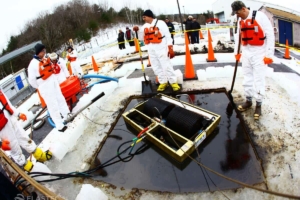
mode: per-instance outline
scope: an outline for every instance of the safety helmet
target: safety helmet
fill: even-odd
[[[58,59],[58,55],[54,52],[49,55],[49,56],[52,61],[57,60]]]

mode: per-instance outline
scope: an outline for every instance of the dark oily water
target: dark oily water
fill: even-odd
[[[150,145],[149,148],[139,155],[136,155],[130,162],[121,162],[108,166],[103,169],[96,172],[94,179],[103,181],[119,187],[129,188],[136,188],[148,190],[176,192],[198,192],[219,190],[237,188],[241,186],[224,179],[202,168],[193,161],[188,158],[182,163],[176,162],[168,155],[153,145]],[[229,101],[225,93],[213,93],[207,94],[180,95],[180,100],[189,102],[205,109],[221,115],[221,120],[219,125],[212,134],[208,136],[198,148],[199,156],[195,150],[191,156],[213,170],[232,178],[251,185],[263,182],[263,173],[250,142],[235,112],[227,108]],[[96,159],[95,164],[103,163],[116,155],[118,147],[123,143],[134,138],[136,134],[128,130],[122,117],[121,117],[108,138],[105,143]],[[132,100],[126,110],[129,110],[142,100]],[[133,151],[137,150],[140,146],[148,142],[146,140],[136,145]],[[130,144],[126,144],[120,150],[124,149]],[[121,156],[125,157],[128,153]]]

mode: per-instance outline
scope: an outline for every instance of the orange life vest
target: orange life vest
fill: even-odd
[[[157,28],[156,25],[158,20],[157,20],[154,26],[155,27],[145,28],[144,31],[144,42],[145,44],[154,43],[161,43],[163,38],[164,38],[159,30],[158,26]]]
[[[39,66],[39,70],[40,76],[36,78],[38,79],[41,78],[44,80],[45,80],[53,74],[53,71],[52,66],[50,60],[50,58],[45,58],[41,60],[40,61]]]
[[[71,62],[76,61],[76,57],[70,57],[68,54],[67,58],[69,62],[70,61]]]
[[[10,107],[7,101],[7,100],[1,90],[0,93],[0,101],[3,107],[4,108],[0,109],[0,131],[4,128],[8,121],[8,120],[5,116],[4,111],[3,113],[4,109],[8,111],[11,115],[14,113],[12,109]]]
[[[54,65],[53,63],[53,73],[55,74],[59,74],[61,70],[61,67],[57,64],[59,63],[55,63]]]
[[[261,46],[264,44],[264,40],[266,39],[264,32],[261,27],[257,22],[255,19],[256,13],[258,11],[254,11],[253,10],[252,19],[246,19],[245,21],[241,20],[240,22],[241,32],[242,45],[248,45],[246,44],[257,46]]]

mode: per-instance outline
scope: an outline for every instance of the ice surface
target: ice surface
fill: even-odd
[[[98,188],[96,188],[89,184],[83,184],[81,189],[79,193],[76,198],[76,200],[108,200],[108,197]]]
[[[264,170],[268,189],[289,194],[299,195],[300,176],[298,172],[300,171],[300,136],[299,129],[300,119],[299,104],[300,100],[299,75],[290,73],[274,72],[273,68],[265,68],[266,76],[266,93],[263,104],[262,116],[259,121],[253,121],[254,108],[242,113],[248,126],[253,131],[250,136],[260,156]],[[89,167],[100,144],[105,138],[107,133],[119,110],[123,106],[121,102],[132,95],[140,94],[142,77],[131,79],[125,78],[136,69],[141,69],[141,62],[126,63],[114,73],[117,77],[126,76],[119,79],[119,83],[112,82],[94,86],[89,94],[83,96],[74,111],[78,110],[98,94],[104,91],[106,95],[77,116],[74,121],[68,124],[68,130],[64,133],[59,133],[54,128],[40,145],[44,150],[50,148],[55,158],[46,164],[52,172],[65,173],[85,170]],[[231,85],[234,67],[227,64],[235,62],[234,53],[214,53],[218,63],[224,63],[224,67],[214,67],[213,63],[205,70],[197,70],[198,80],[183,82],[183,91],[191,89],[210,89],[224,87],[228,90]],[[139,190],[137,199],[225,199],[224,195],[230,199],[282,199],[282,198],[245,188],[241,188],[234,191],[230,191],[184,194],[175,194],[146,191]],[[70,179],[47,184],[48,188],[68,199],[75,199],[81,189],[91,194],[93,185],[99,187],[99,182],[84,180],[83,184]],[[95,52],[95,57],[100,60],[119,58],[134,50],[129,48],[120,52],[116,46]],[[242,67],[238,67],[237,75],[233,93],[234,101],[241,104],[244,100]],[[299,73],[300,67],[297,60],[286,60],[274,57],[274,63],[282,63]],[[199,64],[206,63],[207,54],[192,55],[193,64]],[[119,199],[115,194],[118,189],[103,188],[103,192],[111,199]],[[171,60],[173,65],[185,65],[185,56],[177,56]],[[107,45],[115,42],[115,35],[108,34],[109,39],[104,38],[97,40]],[[184,44],[184,38],[175,34],[175,44]],[[185,45],[175,45],[173,50],[185,52]],[[93,55],[88,53],[82,53],[82,59],[91,62],[87,57]],[[125,190],[119,192],[124,196],[134,190]],[[28,101],[28,106],[33,105],[38,100],[34,99]],[[266,188],[264,183],[256,187]],[[207,43],[202,40],[200,46]],[[21,110],[26,111],[25,105]],[[89,199],[85,195],[82,199]],[[110,66],[106,66],[108,72]],[[89,187],[84,184],[91,184]],[[132,57],[140,57],[136,55]]]

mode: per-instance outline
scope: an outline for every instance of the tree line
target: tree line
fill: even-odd
[[[117,23],[128,23],[134,25],[143,25],[142,16],[144,9],[138,7],[134,9],[130,9],[130,5],[122,7],[118,12],[112,7],[108,6],[108,1],[103,1],[96,4],[91,4],[86,0],[71,0],[70,2],[56,7],[52,13],[46,11],[38,15],[37,18],[26,23],[19,35],[11,36],[6,49],[2,50],[1,56],[13,51],[23,46],[39,40],[41,40],[46,47],[48,52],[52,52],[69,46],[68,41],[72,38],[75,43],[83,42],[87,42],[102,29],[113,26]],[[27,67],[29,62],[32,58],[33,52],[28,52],[20,56],[16,57],[9,62],[2,65],[0,71],[0,79],[11,73]],[[180,22],[179,15],[159,15],[158,18],[163,18],[167,16],[172,20]],[[205,14],[196,14],[194,17],[198,17],[200,23],[207,18]]]

